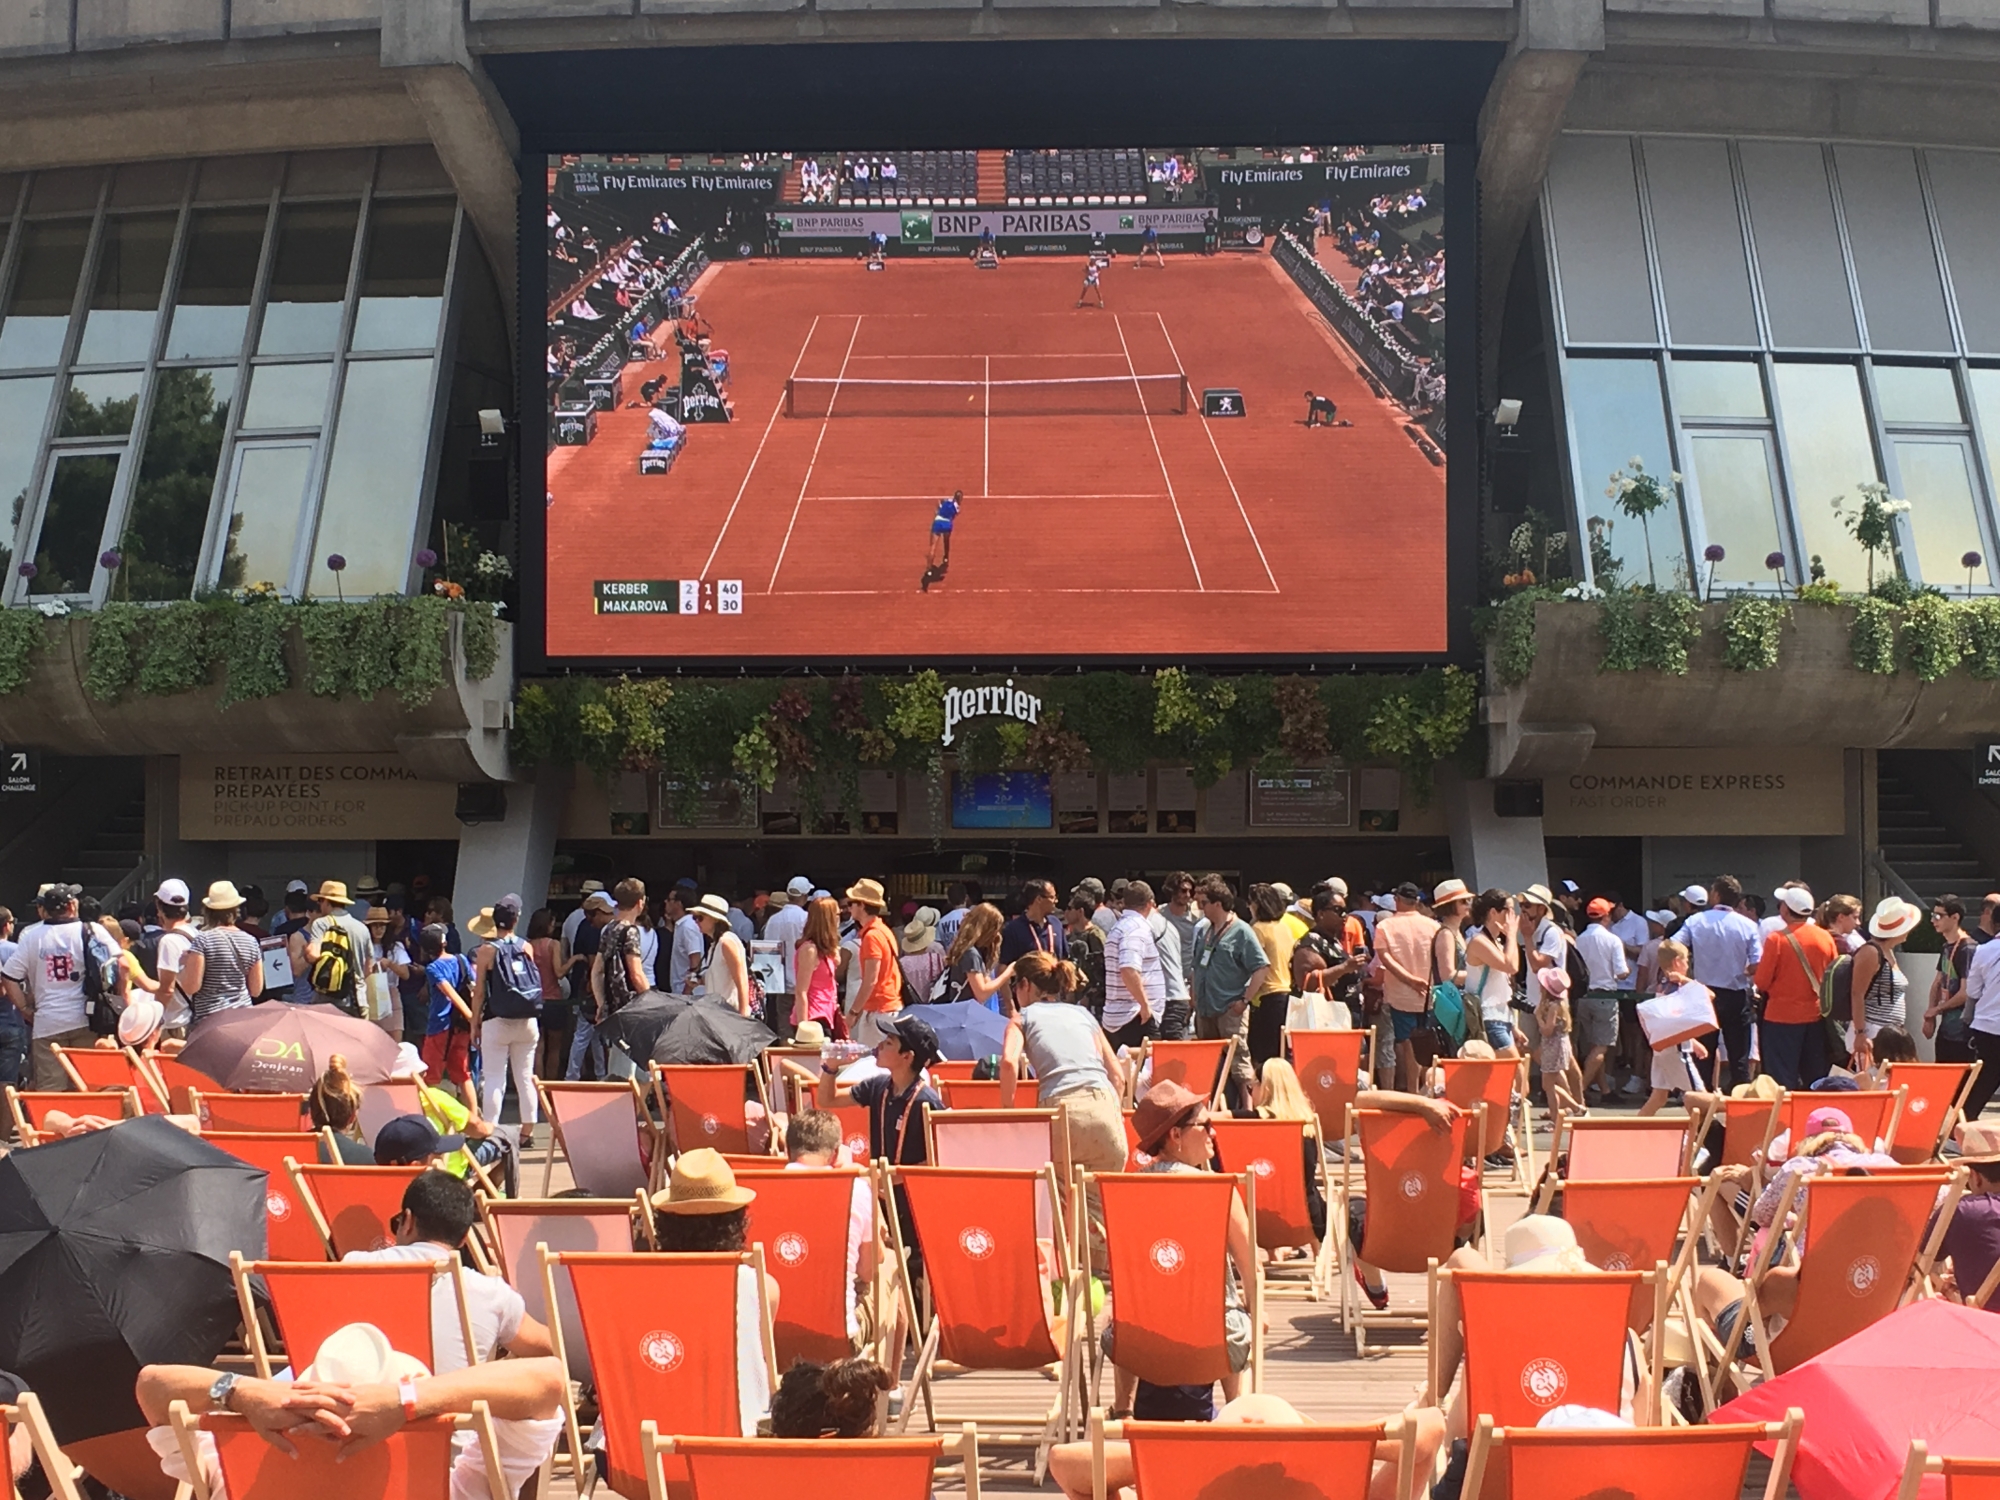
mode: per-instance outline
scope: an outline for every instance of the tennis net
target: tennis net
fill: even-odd
[[[1189,383],[1185,374],[1177,373],[992,380],[953,380],[792,377],[787,379],[783,412],[789,417],[1003,417],[1073,415],[1180,415],[1189,409]]]

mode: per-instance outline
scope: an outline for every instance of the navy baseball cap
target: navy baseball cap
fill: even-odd
[[[457,1134],[440,1134],[426,1117],[419,1113],[397,1116],[384,1125],[377,1135],[374,1144],[375,1164],[382,1166],[423,1164],[432,1156],[459,1150],[464,1146],[464,1136]]]
[[[942,1056],[936,1032],[928,1022],[907,1012],[877,1017],[882,1029],[896,1036],[907,1050],[916,1056],[918,1068],[927,1067]]]

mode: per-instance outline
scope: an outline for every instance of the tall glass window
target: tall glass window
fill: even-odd
[[[88,593],[94,586],[108,513],[121,455],[121,450],[94,450],[59,454],[51,465],[45,509],[32,557],[36,570],[29,591],[42,595]]]
[[[431,360],[357,361],[348,367],[307,589],[312,595],[396,593],[406,586],[421,491],[422,459],[431,424],[429,396]],[[325,563],[335,553],[345,557],[347,566],[337,582]]]
[[[58,220],[25,224],[20,232],[22,242],[12,295],[0,326],[0,369],[19,369],[55,366],[60,360],[90,233],[89,220]]]
[[[287,206],[281,217],[267,303],[257,353],[264,355],[297,354],[332,354],[337,341],[350,270],[358,210],[355,204],[309,204]]]
[[[32,477],[55,380],[51,375],[0,379],[0,508],[0,519],[6,523],[0,537],[0,581],[11,573],[15,538],[24,519]]]
[[[357,351],[428,348],[437,340],[456,209],[450,201],[382,202],[373,207],[351,348]]]
[[[1812,558],[1818,558],[1827,578],[1849,589],[1861,589],[1868,574],[1866,553],[1853,539],[1835,506],[1836,498],[1850,514],[1860,501],[1860,485],[1878,481],[1879,474],[1857,366],[1845,363],[1779,362],[1775,366],[1775,384],[1789,451],[1792,495],[1809,577]]]
[[[117,584],[126,597],[138,600],[167,600],[187,597],[193,589],[237,378],[235,366],[202,369],[180,368],[161,371],[153,393],[153,404],[139,473],[120,543],[124,563]]]
[[[264,237],[267,214],[265,210],[232,208],[198,211],[194,216],[166,349],[166,358],[234,358],[242,349]]]
[[[99,245],[93,287],[77,357],[79,364],[142,363],[150,353],[176,225],[176,216],[166,213],[107,218]]]
[[[1594,558],[1609,566],[1593,566],[1602,586],[1636,583],[1668,588],[1688,576],[1684,541],[1685,524],[1671,476],[1675,467],[1665,419],[1659,368],[1654,360],[1604,357],[1572,360],[1570,375],[1570,412],[1575,438],[1575,456],[1586,485],[1582,490],[1585,537]],[[1640,519],[1619,509],[1616,478],[1635,456],[1668,487],[1672,500],[1658,512]]]

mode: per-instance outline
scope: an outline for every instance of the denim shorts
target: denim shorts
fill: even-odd
[[[1512,1024],[1508,1022],[1485,1020],[1482,1024],[1486,1040],[1497,1051],[1513,1047],[1515,1043],[1515,1033]]]
[[[1424,1011],[1406,1011],[1393,1008],[1390,1012],[1392,1020],[1394,1041],[1398,1044],[1408,1042],[1423,1025],[1428,1013]]]

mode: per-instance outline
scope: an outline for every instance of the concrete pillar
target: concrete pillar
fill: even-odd
[[[460,921],[509,892],[521,895],[525,915],[545,903],[552,866],[555,845],[574,772],[567,768],[543,768],[533,780],[506,784],[507,811],[504,820],[466,826],[461,836],[452,900]]]
[[[1511,272],[1545,176],[1551,149],[1584,62],[1604,48],[1604,0],[1520,0],[1518,32],[1488,91],[1479,122],[1481,368],[1479,410],[1490,410],[1495,399],[1501,324]]]
[[[501,97],[466,46],[464,12],[457,0],[382,0],[381,62],[385,68],[401,68],[407,95],[423,117],[433,143],[485,251],[506,310],[510,339],[514,325],[517,294],[518,131]]]
[[[1497,817],[1494,810],[1493,780],[1467,778],[1453,765],[1439,766],[1437,787],[1446,811],[1455,874],[1476,892],[1495,887],[1512,893],[1547,880],[1547,865],[1541,817]]]

